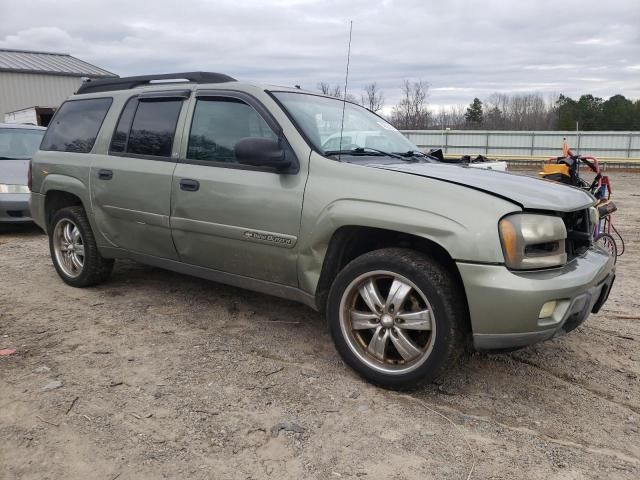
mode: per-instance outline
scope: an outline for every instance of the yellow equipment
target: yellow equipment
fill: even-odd
[[[570,183],[571,175],[570,170],[568,165],[564,164],[543,164],[543,171],[539,172],[539,174],[542,178],[559,182],[566,183]]]

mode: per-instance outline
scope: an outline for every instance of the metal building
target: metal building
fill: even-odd
[[[37,122],[32,120],[28,123],[47,124],[53,110],[59,106],[65,99],[76,91],[81,84],[83,78],[101,78],[118,76],[113,73],[78,59],[68,54],[16,50],[0,49],[0,121],[20,123],[35,117]]]

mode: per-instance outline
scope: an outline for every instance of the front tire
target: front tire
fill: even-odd
[[[378,250],[362,255],[351,262],[338,274],[329,293],[327,313],[330,330],[337,349],[347,364],[372,383],[391,389],[405,389],[434,380],[464,351],[464,343],[468,322],[468,314],[462,288],[447,269],[435,259],[409,249],[391,248]]]
[[[92,230],[83,208],[79,206],[62,208],[54,214],[49,231],[49,242],[51,257],[56,270],[65,283],[75,287],[85,287],[102,283],[107,280],[113,268],[114,263],[113,259],[105,259],[99,253]]]

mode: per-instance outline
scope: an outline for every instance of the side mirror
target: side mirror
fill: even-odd
[[[272,139],[249,137],[244,138],[237,142],[234,148],[235,157],[238,162],[242,164],[260,167],[271,167],[278,171],[286,169],[291,166],[291,161],[287,159],[284,151],[281,147],[278,141]]]

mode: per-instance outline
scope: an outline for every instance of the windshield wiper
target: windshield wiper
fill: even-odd
[[[428,155],[421,151],[417,150],[410,150],[406,152],[393,152],[393,153],[406,158],[411,157],[417,156],[424,157],[429,157]]]
[[[343,154],[347,155],[376,156],[386,156],[400,159],[407,162],[407,158],[404,157],[395,153],[386,152],[381,150],[376,149],[367,147],[358,147],[353,149],[347,150],[335,150],[325,151],[325,155],[339,155]]]

